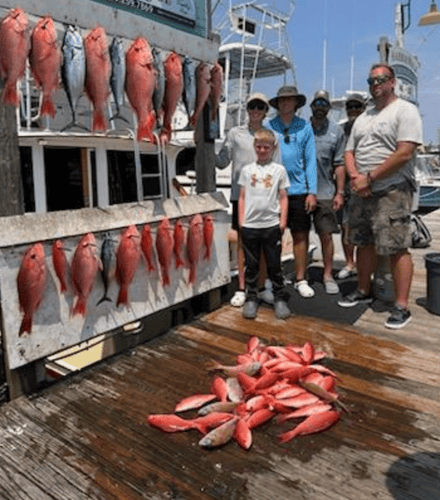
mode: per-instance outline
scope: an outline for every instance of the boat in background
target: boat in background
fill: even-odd
[[[432,209],[440,207],[440,152],[435,152],[418,154],[416,166],[416,179],[418,186],[418,201],[417,205],[418,209]]]

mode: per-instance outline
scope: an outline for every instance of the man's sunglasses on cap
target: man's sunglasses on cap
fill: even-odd
[[[367,82],[370,86],[375,85],[381,85],[385,83],[392,78],[390,77],[392,76],[384,75],[379,75],[381,76],[373,77],[369,77],[367,80]]]
[[[262,101],[256,100],[252,100],[254,101],[249,102],[247,106],[247,109],[250,110],[258,110],[262,111],[267,109],[267,105]]]
[[[363,104],[359,102],[353,101],[354,102],[350,102],[346,103],[346,108],[347,110],[351,110],[354,109],[359,110],[363,108]]]

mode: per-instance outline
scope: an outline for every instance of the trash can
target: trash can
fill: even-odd
[[[429,253],[425,255],[425,264],[427,271],[427,308],[430,312],[435,314],[440,315],[440,253]]]

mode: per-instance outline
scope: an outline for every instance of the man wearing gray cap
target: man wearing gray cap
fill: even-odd
[[[231,300],[231,306],[242,307],[246,300],[245,289],[244,255],[241,238],[238,232],[238,201],[240,189],[238,182],[242,168],[246,165],[253,163],[256,159],[256,155],[254,147],[254,134],[263,127],[263,121],[269,109],[269,102],[264,94],[257,92],[250,95],[247,101],[248,120],[246,124],[231,128],[228,132],[221,148],[215,159],[215,167],[220,168],[225,168],[232,162],[230,201],[232,205],[232,230],[237,231],[237,256],[238,278],[238,288]],[[262,264],[259,275],[259,298],[268,303],[273,303],[274,299],[272,291],[268,288],[264,288],[267,275],[267,270],[265,266],[264,256],[260,260]]]
[[[290,182],[290,186],[288,190],[288,226],[292,234],[296,273],[296,281],[294,287],[302,297],[307,298],[313,297],[315,293],[308,283],[306,277],[308,260],[309,233],[311,226],[311,213],[316,209],[317,178],[316,153],[312,127],[307,121],[296,116],[296,111],[306,103],[306,97],[298,92],[296,86],[283,86],[278,91],[276,97],[269,100],[269,104],[278,110],[278,115],[269,122],[269,126],[277,133],[280,151],[281,162],[286,169]]]
[[[355,246],[349,240],[348,215],[350,204],[351,192],[349,179],[346,175],[345,190],[345,202],[343,208],[338,212],[338,216],[341,227],[341,240],[344,254],[346,261],[344,266],[337,274],[337,279],[345,279],[350,277],[356,275],[355,252]],[[345,104],[347,119],[343,126],[346,143],[356,118],[365,111],[367,99],[361,94],[353,92],[347,98]]]
[[[320,90],[315,93],[311,106],[312,113],[311,122],[314,134],[317,157],[317,206],[313,214],[314,225],[321,242],[323,261],[323,281],[325,289],[328,294],[335,294],[339,293],[339,288],[333,277],[333,260],[334,252],[333,233],[339,233],[336,211],[340,210],[344,203],[344,186],[345,178],[344,155],[344,134],[342,128],[333,121],[328,119],[327,116],[331,108],[329,93],[325,90]]]

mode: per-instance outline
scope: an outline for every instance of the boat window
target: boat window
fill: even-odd
[[[25,212],[35,212],[35,206],[34,187],[32,165],[32,147],[20,147],[20,154],[21,172],[23,188],[24,203],[25,207]]]
[[[108,162],[109,192],[110,204],[126,203],[138,201],[137,194],[136,171],[135,156],[133,151],[120,151],[108,150],[107,155]],[[149,154],[140,154],[143,199],[161,198],[164,194],[162,192],[158,156]]]
[[[45,174],[46,182],[47,210],[50,211],[76,209],[83,208],[88,205],[88,195],[84,190],[87,186],[87,176],[82,176],[86,169],[82,169],[82,157],[80,148],[52,148],[46,147],[44,151]]]

